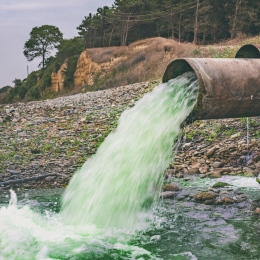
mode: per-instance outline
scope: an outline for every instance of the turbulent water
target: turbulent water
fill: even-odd
[[[151,215],[149,211],[153,202],[157,199],[161,186],[163,173],[172,159],[173,144],[179,133],[181,124],[189,114],[196,101],[197,82],[195,74],[190,72],[159,86],[139,100],[134,107],[125,111],[119,120],[117,129],[108,136],[93,157],[86,162],[83,166],[74,176],[64,194],[60,214],[47,211],[41,213],[33,211],[26,205],[18,207],[13,192],[12,196],[12,203],[7,207],[3,206],[0,210],[0,259],[98,259],[156,259],[149,251],[129,243],[136,231],[144,229],[145,222],[151,223]]]
[[[151,93],[142,98],[133,108],[125,111],[119,120],[117,130],[108,136],[98,150],[95,156],[86,162],[80,170],[73,177],[65,193],[62,215],[66,223],[80,225],[86,223],[93,223],[103,227],[133,227],[137,223],[139,213],[151,205],[151,204],[158,195],[161,185],[161,178],[163,172],[169,164],[172,158],[172,149],[174,141],[180,130],[180,125],[190,112],[193,107],[197,91],[196,82],[196,76],[192,73],[188,73],[185,77],[181,77],[166,84],[162,84]]]

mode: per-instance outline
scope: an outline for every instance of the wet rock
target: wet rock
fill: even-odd
[[[216,202],[215,201],[214,199],[209,199],[211,200],[206,200],[203,202],[207,205],[212,205]]]
[[[194,199],[197,201],[208,201],[213,200],[215,199],[217,195],[210,192],[202,192],[200,193],[196,195],[195,195]]]
[[[254,211],[258,208],[260,208],[260,203],[256,201],[254,202],[253,202],[250,208],[251,211]]]
[[[211,178],[221,178],[221,175],[219,171],[213,171],[211,172],[207,175]]]
[[[169,191],[180,191],[180,189],[176,184],[170,183],[171,184],[167,184],[163,186],[163,190],[164,192]]]
[[[163,191],[165,192],[161,192],[160,195],[161,198],[166,198],[164,199],[169,198],[175,198],[177,196],[178,192],[174,191]]]
[[[180,193],[178,193],[176,197],[177,200],[183,200],[187,198],[189,198],[190,194]]]
[[[222,197],[222,203],[225,204],[233,204],[234,202],[234,200],[228,197],[224,197],[223,199]]]

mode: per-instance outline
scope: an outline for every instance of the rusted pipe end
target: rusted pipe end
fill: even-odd
[[[235,58],[260,58],[260,45],[248,44],[243,46],[238,50],[238,52],[236,54]]]
[[[198,93],[197,102],[193,110],[186,121],[190,122],[196,120],[209,119],[232,118],[243,117],[260,116],[260,59],[242,59],[198,58],[187,58],[175,60],[169,64],[163,76],[163,83],[182,74],[189,71],[193,71],[196,75],[198,79]]]
[[[203,95],[204,92],[205,94],[204,88],[204,84],[200,73],[198,68],[191,62],[190,63],[190,59],[176,59],[168,65],[162,79],[162,82],[166,82],[183,74],[183,73],[191,71],[195,73],[197,77],[199,84],[198,83],[199,89],[197,98],[197,102],[194,108],[190,114],[185,121],[186,123],[190,123],[196,120],[197,119],[199,119],[198,112],[199,111],[201,106],[202,106],[201,102]]]

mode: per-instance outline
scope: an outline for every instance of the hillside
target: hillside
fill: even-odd
[[[182,57],[234,57],[238,48],[245,44],[250,43],[260,44],[260,36],[251,38],[239,38],[216,45],[196,45],[189,43],[179,43],[172,39],[158,38],[152,38],[136,42],[128,46],[114,47],[94,48],[86,49],[78,55],[74,55],[67,58],[64,63],[59,62],[57,58],[50,62],[46,68],[32,73],[24,80],[19,82],[12,88],[6,88],[0,94],[0,103],[11,103],[21,101],[39,100],[89,91],[111,88],[146,81],[159,80],[161,79],[167,65],[174,59]]]

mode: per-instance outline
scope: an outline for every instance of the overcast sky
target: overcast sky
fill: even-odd
[[[16,78],[23,79],[27,76],[27,64],[29,67],[29,72],[38,69],[37,65],[40,63],[40,59],[34,59],[36,61],[28,62],[23,54],[23,48],[24,44],[29,38],[29,34],[34,26],[38,27],[45,24],[57,26],[63,34],[66,39],[71,38],[78,35],[76,28],[89,13],[96,13],[97,7],[102,7],[106,5],[111,7],[115,0],[0,0],[0,88],[7,85],[13,85],[12,81]]]

